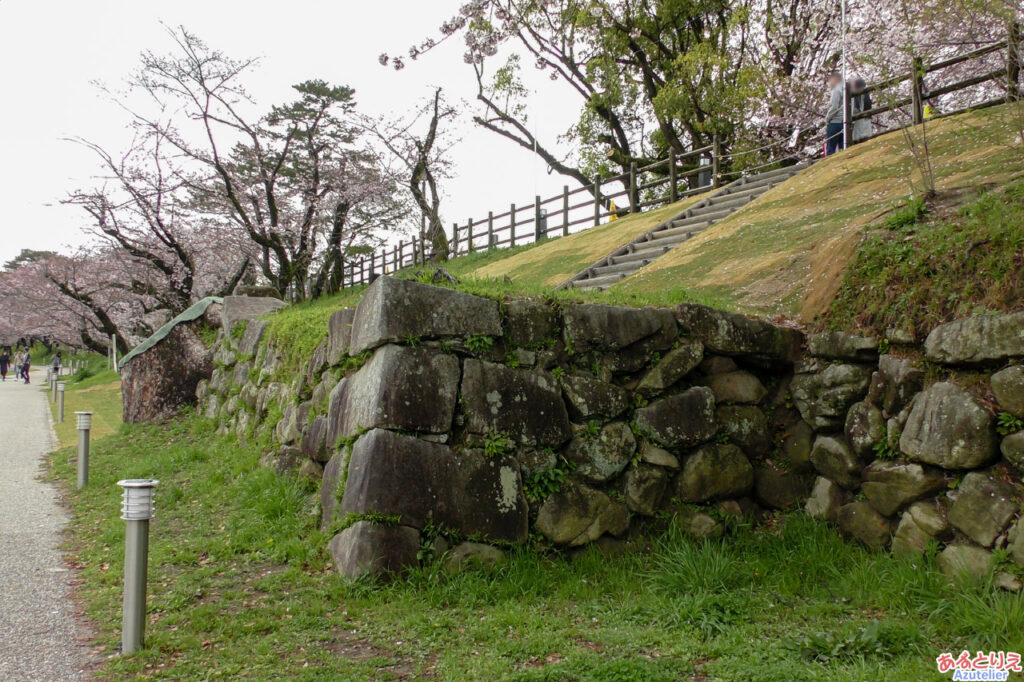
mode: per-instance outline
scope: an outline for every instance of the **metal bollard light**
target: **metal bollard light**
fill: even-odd
[[[132,654],[144,645],[146,606],[149,529],[149,521],[153,516],[153,500],[154,488],[160,482],[153,479],[130,479],[118,481],[123,490],[121,517],[126,523],[122,639],[121,654]]]
[[[51,395],[51,402],[55,403],[57,398],[57,377],[55,372],[51,368],[49,376],[49,380]]]
[[[92,412],[88,411],[76,411],[79,436],[78,444],[77,477],[77,488],[82,489],[87,485],[88,481],[90,434],[92,418]]]
[[[56,386],[58,397],[57,423],[64,423],[66,381],[58,381]]]

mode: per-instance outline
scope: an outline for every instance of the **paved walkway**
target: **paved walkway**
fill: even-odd
[[[45,371],[32,372],[32,386],[10,380],[0,383],[0,681],[57,681],[86,679],[87,649],[82,641],[84,634],[74,615],[75,608],[68,595],[71,576],[58,550],[61,530],[68,518],[58,503],[54,487],[39,480],[44,456],[54,445],[45,388]]]

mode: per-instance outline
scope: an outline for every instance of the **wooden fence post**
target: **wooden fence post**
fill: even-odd
[[[467,226],[467,253],[473,253],[474,249],[473,242],[473,232],[474,222],[472,218],[469,218]]]
[[[715,189],[720,186],[720,170],[721,166],[720,161],[720,148],[718,135],[717,132],[713,134],[712,149],[712,185]]]
[[[568,185],[563,185],[563,220],[562,235],[567,237],[569,226],[569,189]]]
[[[923,61],[918,57],[913,57],[911,64],[911,94],[912,118],[914,125],[924,122],[924,95],[923,72]]]
[[[540,241],[545,235],[546,230],[542,230],[541,219],[541,199],[539,195],[535,195],[534,210],[534,241]]]
[[[509,246],[511,247],[515,246],[516,233],[516,206],[513,202],[510,206],[510,241]]]
[[[494,248],[494,222],[493,211],[489,211],[488,214],[487,242],[487,246],[488,250]]]
[[[1020,22],[1010,22],[1007,39],[1007,70],[1006,79],[1007,101],[1018,101],[1021,95],[1019,88],[1020,72],[1022,63],[1021,54],[1022,28]]]
[[[601,202],[601,180],[599,175],[595,177],[593,194],[594,198],[594,226],[596,227],[600,224]]]
[[[670,203],[675,203],[678,199],[677,174],[677,161],[675,151],[673,147],[670,151],[668,160],[669,166],[669,180],[670,188],[669,193]]]
[[[637,206],[638,202],[637,181],[637,167],[635,161],[631,161],[629,171],[629,188],[630,214],[639,212]]]

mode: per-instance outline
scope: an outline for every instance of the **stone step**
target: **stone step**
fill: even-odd
[[[608,260],[613,264],[618,264],[629,263],[646,260],[650,261],[655,259],[667,251],[669,247],[661,244],[652,247],[638,248],[631,252],[624,254],[610,257]],[[644,243],[645,245],[650,243]]]
[[[594,277],[589,277],[572,283],[574,288],[592,288],[610,285],[622,280],[627,276],[625,273],[616,273],[616,274]]]
[[[592,268],[590,276],[594,277],[620,273],[630,274],[638,269],[651,262],[652,259],[642,259],[630,261],[603,265]]]
[[[704,221],[696,224],[670,228],[659,231],[651,235],[651,241],[663,242],[664,240],[679,236],[684,236],[688,237],[704,231],[714,223],[710,221]]]
[[[721,219],[733,213],[734,209],[730,208],[708,207],[708,209],[697,209],[701,212],[693,215],[683,217],[672,222],[672,227],[679,227],[704,222],[713,222]]]
[[[750,202],[754,197],[760,195],[750,194],[735,195],[729,194],[724,194],[709,198],[706,204],[697,210],[723,209],[728,208],[735,210]],[[700,214],[695,211],[696,216]]]

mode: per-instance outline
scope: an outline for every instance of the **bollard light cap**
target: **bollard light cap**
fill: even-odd
[[[60,391],[65,391],[66,389],[66,382],[64,381],[58,381],[57,384],[57,390]]]
[[[90,411],[76,411],[77,419],[77,425],[79,430],[90,430],[91,428],[92,417],[93,413]]]
[[[121,518],[127,521],[150,520],[154,515],[154,489],[160,481],[153,479],[124,479],[117,483],[123,490],[121,513]]]

